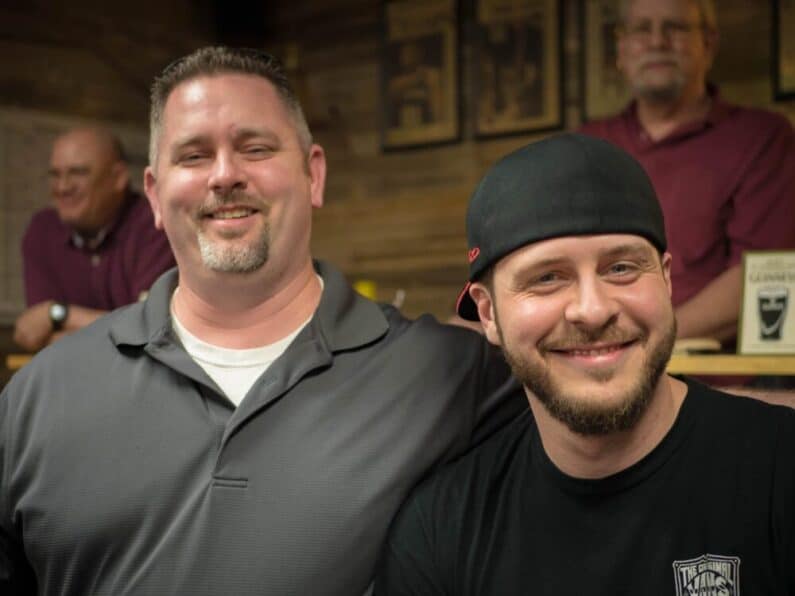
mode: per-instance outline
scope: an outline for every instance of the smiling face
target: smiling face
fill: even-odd
[[[125,189],[128,181],[128,170],[119,157],[110,135],[98,130],[88,129],[75,129],[59,137],[53,144],[48,174],[52,201],[61,221],[84,235],[91,236],[112,222],[123,202]]]
[[[516,376],[552,416],[563,422],[574,432],[587,435],[608,433],[631,428],[639,419],[654,394],[671,353],[675,336],[675,323],[670,298],[670,254],[662,257],[647,240],[634,235],[608,234],[591,236],[554,238],[527,245],[506,256],[495,265],[491,284],[475,283],[470,290],[489,341],[501,346]]]
[[[145,188],[155,215],[156,224],[166,230],[182,275],[217,273],[249,274],[265,270],[271,283],[285,282],[308,262],[312,207],[321,207],[325,170],[323,150],[317,144],[310,147],[308,154],[303,151],[290,115],[270,82],[260,77],[246,74],[222,74],[191,79],[174,88],[165,105],[160,136],[157,142],[157,163],[146,169]]]
[[[717,42],[717,33],[706,26],[697,4],[690,0],[634,0],[628,4],[625,21],[619,33],[617,51],[617,63],[633,90],[635,96],[646,100],[675,101],[683,95],[703,92],[707,74],[713,60]]]

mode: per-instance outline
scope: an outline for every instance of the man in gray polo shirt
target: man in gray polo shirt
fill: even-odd
[[[152,95],[150,164],[144,182],[157,224],[167,233],[179,266],[156,281],[146,301],[118,311],[42,352],[12,379],[0,399],[0,594],[352,595],[369,591],[374,564],[392,515],[410,488],[432,467],[459,454],[527,407],[501,359],[476,334],[424,318],[408,322],[394,309],[358,297],[336,269],[310,259],[311,208],[322,206],[325,154],[312,140],[299,106],[277,62],[258,51],[205,48],[170,65],[155,82]]]

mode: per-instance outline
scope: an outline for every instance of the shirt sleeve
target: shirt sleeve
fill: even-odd
[[[23,267],[24,286],[27,306],[32,306],[46,300],[61,298],[62,292],[55,282],[56,277],[50,270],[51,262],[42,251],[47,239],[42,237],[45,231],[39,224],[35,215],[23,238],[21,248]]]
[[[391,527],[389,536],[383,549],[381,559],[377,568],[374,593],[375,596],[442,596],[448,593],[443,588],[441,574],[435,564],[431,539],[423,519],[417,493],[415,492],[404,505]]]
[[[733,198],[733,210],[727,223],[727,232],[730,242],[729,265],[735,265],[741,261],[743,251],[750,250],[795,248],[795,135],[791,126],[785,119],[775,116],[766,128],[766,132],[755,148],[752,158],[746,164]]]

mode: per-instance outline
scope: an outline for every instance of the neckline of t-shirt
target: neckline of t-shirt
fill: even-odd
[[[586,479],[573,477],[562,472],[551,460],[544,449],[538,431],[537,425],[533,424],[531,441],[533,465],[546,475],[564,492],[573,494],[597,496],[620,492],[629,489],[655,473],[668,462],[690,434],[692,427],[698,418],[699,400],[693,384],[686,380],[688,387],[687,393],[672,427],[659,444],[640,460],[631,466],[617,473],[601,479]]]

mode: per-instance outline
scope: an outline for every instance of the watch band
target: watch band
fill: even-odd
[[[54,302],[49,306],[49,316],[52,326],[53,331],[59,331],[63,329],[68,315],[68,306],[66,303]]]

